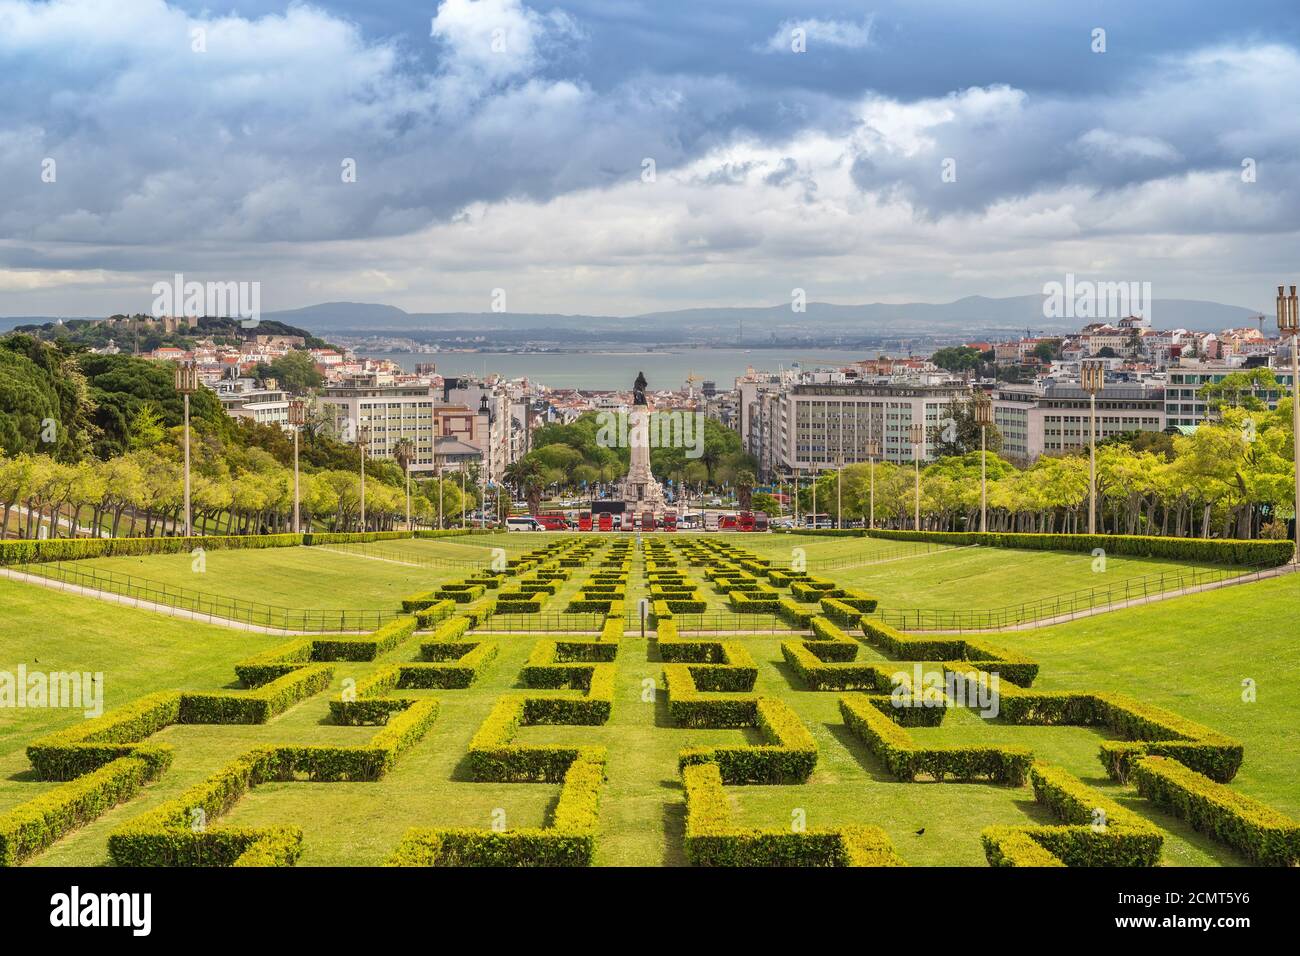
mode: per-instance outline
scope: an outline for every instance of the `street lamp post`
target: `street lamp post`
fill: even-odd
[[[441,464],[439,464],[437,470],[438,483],[439,487],[438,526],[440,530],[443,528],[443,507],[444,503],[443,482],[443,469]]]
[[[175,367],[174,382],[176,391],[183,396],[184,420],[184,519],[185,538],[192,537],[191,483],[190,470],[191,455],[190,428],[190,395],[198,391],[199,385],[197,366],[193,361],[184,361]]]
[[[976,396],[974,409],[976,423],[980,426],[981,442],[981,489],[980,512],[980,533],[987,533],[987,498],[986,467],[987,429],[993,422],[993,414],[992,403],[987,393],[980,391]]]
[[[1293,432],[1294,447],[1295,515],[1294,527],[1296,542],[1296,548],[1292,561],[1300,565],[1300,313],[1298,309],[1297,286],[1291,285],[1289,296],[1284,296],[1284,286],[1278,286],[1277,317],[1280,335],[1290,337]]]
[[[837,530],[843,530],[842,507],[842,482],[843,454],[842,451],[837,454],[837,472],[836,476],[837,508],[836,519]]]
[[[289,403],[288,418],[293,434],[294,472],[294,495],[293,530],[295,534],[301,534],[299,458],[299,432],[306,420],[306,403],[301,399],[294,398]]]
[[[920,531],[920,496],[921,492],[920,471],[920,462],[922,447],[924,440],[924,430],[925,426],[921,423],[914,423],[909,426],[909,436],[913,451],[915,474],[914,515],[914,530]]]
[[[366,448],[370,439],[370,429],[368,425],[358,425],[357,440],[360,453],[360,531],[364,533],[366,526],[366,493],[365,468]]]
[[[1104,389],[1105,367],[1103,362],[1096,360],[1083,360],[1081,367],[1081,382],[1083,389],[1089,393],[1090,399],[1089,482],[1089,535],[1096,535],[1096,394]]]
[[[868,439],[866,443],[866,453],[869,461],[870,475],[869,518],[869,530],[874,530],[875,473],[876,460],[879,456],[880,449],[878,440]]]

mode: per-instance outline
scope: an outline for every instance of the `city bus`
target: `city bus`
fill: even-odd
[[[653,512],[649,511],[643,511],[641,518],[641,530],[646,531],[654,531],[656,528],[656,520]]]
[[[543,513],[536,516],[536,519],[544,531],[563,531],[568,529],[568,524],[567,520],[563,514],[555,513]]]
[[[830,513],[804,514],[804,528],[829,529],[833,527],[833,522]]]
[[[757,532],[765,532],[769,531],[769,517],[767,513],[762,511],[754,513],[754,525],[753,530]]]
[[[736,531],[738,528],[738,520],[736,515],[732,514],[723,514],[718,516],[718,531]]]
[[[608,512],[601,512],[598,517],[598,531],[613,531],[613,515]]]
[[[506,531],[538,531],[543,530],[542,526],[532,515],[517,515],[515,516],[509,516],[506,520]]]
[[[578,531],[593,531],[593,524],[592,515],[590,511],[580,511],[578,518]]]
[[[676,512],[671,510],[664,513],[663,522],[663,530],[666,532],[675,532],[677,529],[677,517]]]
[[[748,511],[738,512],[737,521],[738,530],[745,532],[750,532],[754,531],[755,525],[755,518],[753,513]]]

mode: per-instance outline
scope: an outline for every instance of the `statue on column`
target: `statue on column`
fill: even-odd
[[[643,406],[647,405],[646,394],[647,381],[643,372],[639,372],[633,387],[633,404],[637,406]]]

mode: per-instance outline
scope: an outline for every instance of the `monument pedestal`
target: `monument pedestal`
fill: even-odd
[[[649,438],[650,409],[648,405],[635,405],[628,415],[628,440],[630,451],[629,471],[620,484],[620,496],[623,500],[627,511],[638,516],[646,510],[662,515],[666,507],[662,487],[652,474],[650,465]]]

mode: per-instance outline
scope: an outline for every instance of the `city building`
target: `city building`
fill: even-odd
[[[754,381],[738,380],[740,425],[743,446],[758,460],[761,478],[866,461],[868,439],[877,440],[883,460],[910,464],[915,453],[910,441],[910,425],[920,422],[925,428],[926,438],[919,451],[923,460],[931,457],[930,431],[941,423],[950,405],[971,399],[968,385],[958,382],[936,385],[897,383],[822,383],[802,381],[761,381],[756,375]]]
[[[378,459],[392,459],[398,442],[406,438],[414,447],[409,467],[412,472],[437,472],[435,441],[437,435],[436,396],[429,385],[378,385],[372,377],[362,376],[341,384],[324,387],[319,398],[319,404],[335,435],[346,441],[356,442],[359,429],[369,433],[366,455]]]

